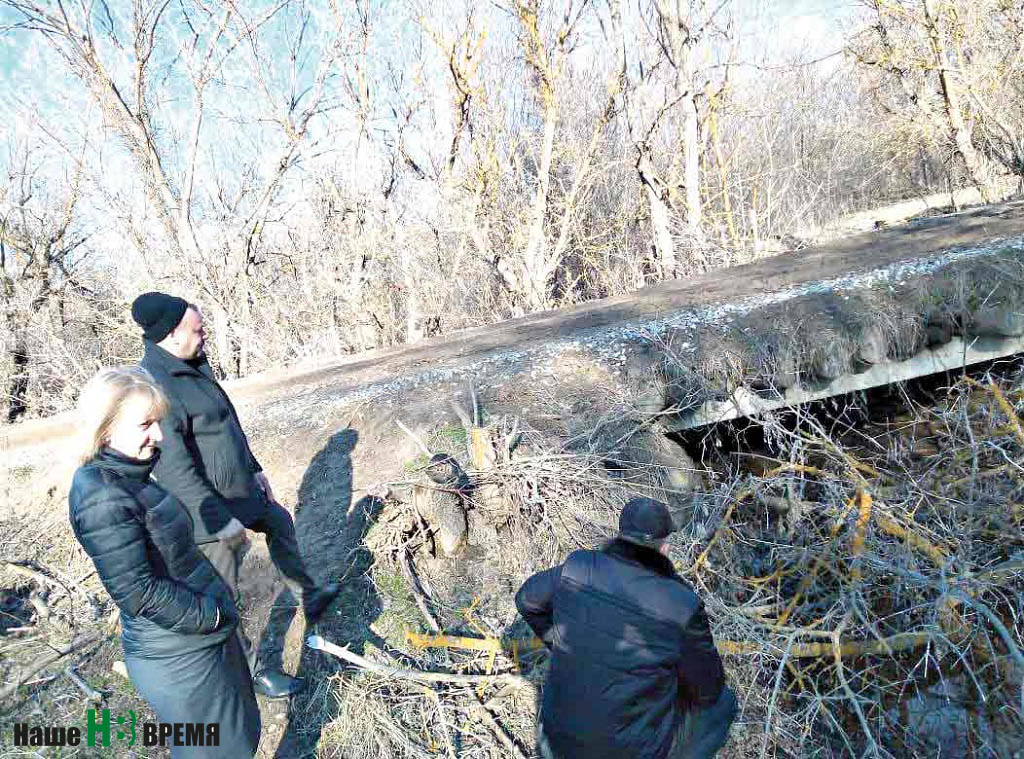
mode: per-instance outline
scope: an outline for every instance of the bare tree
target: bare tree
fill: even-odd
[[[883,85],[876,90],[890,107],[904,111],[910,120],[923,115],[932,138],[949,144],[951,151],[958,157],[971,183],[977,187],[985,201],[994,201],[998,193],[993,183],[1001,170],[1024,176],[1024,112],[1020,82],[1024,71],[1024,25],[1020,4],[995,1],[969,2],[957,0],[866,0],[867,24],[851,41],[851,51],[864,68],[878,75]]]
[[[628,84],[625,91],[627,125],[636,151],[636,170],[648,202],[657,264],[663,277],[675,276],[680,265],[672,230],[676,188],[682,186],[686,233],[699,267],[708,266],[702,252],[704,205],[701,171],[707,137],[704,125],[721,107],[735,53],[732,5],[728,0],[712,5],[702,0],[656,0],[654,18],[648,22],[654,30],[653,44],[646,49],[640,44],[636,60],[627,60],[624,26],[620,26],[618,56]],[[677,112],[681,117],[681,129],[669,132],[681,145],[682,171],[677,182],[674,159],[667,168],[658,169],[656,134],[670,126]],[[612,24],[622,17],[618,0],[610,0]]]
[[[567,59],[574,43],[574,34],[588,0],[576,4],[575,0],[565,0],[557,17],[552,35],[546,29],[549,20],[543,16],[540,0],[516,0],[514,12],[519,24],[519,37],[525,59],[534,79],[537,101],[541,112],[542,131],[536,170],[535,195],[531,209],[526,241],[518,267],[513,268],[511,259],[504,259],[502,273],[513,290],[521,294],[529,310],[539,310],[550,306],[549,283],[559,262],[550,252],[546,229],[552,161],[556,128],[559,116],[559,100]]]
[[[289,61],[294,68],[300,64],[312,14],[302,3],[282,2],[249,14],[235,2],[218,8],[200,2],[172,5],[166,0],[135,0],[123,19],[107,2],[52,5],[30,0],[3,0],[3,4],[21,16],[18,28],[41,35],[61,57],[70,72],[83,83],[131,155],[163,239],[192,281],[188,289],[204,294],[212,315],[221,367],[230,374],[244,373],[247,351],[236,324],[246,301],[246,277],[259,262],[255,245],[273,201],[310,130],[311,122],[327,108],[327,83],[340,53],[341,17],[310,81],[294,75],[282,88],[271,74],[272,66],[260,30],[288,8],[295,12]],[[279,127],[277,155],[261,178],[229,203],[233,229],[216,250],[198,233],[196,178],[203,145],[219,137],[204,125],[208,118],[208,88],[230,65],[245,66],[264,113],[262,119]],[[162,98],[160,90],[170,75],[184,70],[192,90],[191,125],[184,140],[165,139],[158,118]],[[172,60],[173,71],[157,71],[156,60]]]
[[[37,153],[29,144],[15,147],[5,186],[0,186],[0,304],[3,308],[5,353],[0,374],[3,378],[2,396],[6,403],[6,421],[13,423],[31,411],[51,411],[62,405],[51,398],[52,393],[60,396],[74,377],[60,377],[61,372],[43,372],[47,352],[62,341],[62,335],[52,335],[52,322],[65,323],[70,316],[66,307],[69,296],[91,294],[76,275],[87,254],[86,237],[75,222],[75,209],[80,199],[83,175],[81,159],[74,163],[74,172],[65,191],[55,196],[40,178]],[[43,388],[39,381],[43,373],[62,380]],[[75,373],[79,379],[93,368],[87,366]]]

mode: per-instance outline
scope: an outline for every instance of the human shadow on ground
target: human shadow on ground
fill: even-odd
[[[300,485],[295,515],[298,540],[309,571],[318,583],[333,581],[340,583],[341,590],[337,599],[314,626],[307,626],[298,642],[303,646],[296,674],[306,680],[306,689],[291,699],[288,726],[275,755],[278,759],[315,756],[322,730],[337,715],[337,703],[330,689],[329,677],[343,668],[343,663],[328,655],[308,649],[304,644],[306,636],[315,632],[332,642],[362,654],[365,642],[383,643],[369,627],[382,612],[381,601],[368,575],[374,557],[363,544],[363,539],[384,506],[380,500],[365,497],[353,503],[351,454],[359,438],[356,430],[344,429],[331,436],[326,446],[313,457]],[[295,598],[286,588],[275,598],[264,639],[270,663],[281,665],[281,646],[268,645],[272,639],[284,639],[297,611]]]

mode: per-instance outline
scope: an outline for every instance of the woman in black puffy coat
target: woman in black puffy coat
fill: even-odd
[[[86,439],[84,461],[75,473],[69,495],[70,519],[77,538],[94,562],[101,581],[121,611],[122,637],[126,667],[136,688],[153,707],[160,722],[217,724],[218,746],[172,747],[171,757],[238,759],[253,756],[259,743],[261,723],[247,664],[235,633],[239,617],[231,592],[195,545],[191,520],[181,503],[149,477],[159,455],[160,421],[167,409],[167,399],[145,371],[135,367],[102,369],[83,390],[78,406]]]

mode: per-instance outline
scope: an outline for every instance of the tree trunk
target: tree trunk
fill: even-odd
[[[27,394],[29,383],[29,356],[27,336],[24,329],[13,332],[14,337],[14,344],[11,351],[12,369],[7,388],[8,400],[8,407],[6,417],[7,423],[14,423],[28,411],[28,401]]]
[[[668,56],[675,71],[675,90],[679,97],[684,121],[683,128],[683,153],[687,230],[692,239],[697,239],[701,233],[702,211],[700,191],[700,165],[699,120],[697,105],[698,90],[695,80],[697,58],[701,37],[706,32],[689,29],[687,4],[681,1],[673,4],[664,0],[656,0],[656,6],[664,32]]]
[[[529,310],[534,311],[542,310],[550,304],[548,285],[550,274],[546,265],[547,249],[544,226],[547,210],[547,204],[556,120],[557,116],[553,101],[553,93],[547,92],[544,95],[544,129],[541,147],[536,195],[533,208],[528,240],[524,253],[522,285],[525,291],[524,296]]]
[[[366,296],[366,289],[367,269],[370,259],[367,254],[362,254],[353,262],[348,278],[347,284],[342,282],[340,298],[349,305],[349,309],[356,318],[355,333],[356,350],[368,350],[378,347],[380,343],[380,332],[373,320],[371,312]]]
[[[406,317],[405,342],[411,344],[421,342],[426,336],[426,317],[424,316],[421,299],[419,292],[419,284],[412,272],[408,261],[403,261]]]
[[[212,329],[218,365],[226,377],[237,376],[238,360],[236,353],[237,346],[231,338],[229,320],[226,310],[216,301],[211,299],[208,303],[203,304],[203,309],[212,323]]]
[[[652,234],[658,267],[660,268],[662,277],[671,278],[675,274],[677,267],[676,255],[670,229],[670,212],[667,202],[667,189],[654,169],[650,156],[649,146],[642,145],[638,147],[639,155],[636,167],[647,196],[650,208]]]
[[[698,127],[698,114],[695,99],[692,91],[682,98],[682,108],[684,115],[684,172],[687,230],[692,239],[696,239],[700,236],[702,221],[702,209],[700,193],[700,173],[699,169],[700,153]]]
[[[548,277],[552,274],[561,261],[568,243],[572,220],[575,212],[577,199],[586,181],[599,144],[600,138],[615,112],[616,99],[622,89],[623,72],[616,68],[607,82],[608,101],[594,125],[582,160],[576,170],[576,175],[565,201],[555,246],[547,263]]]
[[[978,189],[984,202],[991,203],[995,199],[982,158],[974,147],[969,130],[963,118],[962,94],[959,85],[952,76],[947,52],[944,46],[940,18],[935,7],[935,0],[922,0],[930,40],[937,67],[947,117],[957,150],[962,159],[972,181]]]

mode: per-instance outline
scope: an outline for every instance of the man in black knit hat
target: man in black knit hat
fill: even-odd
[[[197,545],[237,595],[238,575],[247,542],[246,528],[266,534],[269,553],[286,584],[303,604],[307,621],[315,622],[338,593],[338,586],[332,583],[319,588],[307,572],[298,550],[294,523],[288,511],[275,500],[270,484],[253,454],[232,403],[215,378],[204,354],[205,335],[201,313],[182,298],[150,291],[138,297],[132,305],[132,318],[143,328],[144,356],[140,363],[163,388],[170,402],[170,411],[162,426],[164,437],[154,475],[161,485],[183,502],[192,517]],[[272,698],[286,697],[301,689],[302,681],[261,665],[256,649],[238,626],[239,634],[253,673],[255,691]]]
[[[724,672],[701,602],[667,557],[666,539],[674,529],[667,505],[649,498],[637,498],[627,502],[620,516],[618,536],[600,551],[575,550],[562,565],[531,576],[516,595],[517,608],[530,626],[552,651],[538,722],[538,749],[543,759],[617,759],[625,757],[652,759],[705,759],[713,756],[724,743],[737,710],[736,696],[725,684]]]

